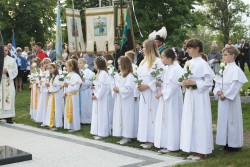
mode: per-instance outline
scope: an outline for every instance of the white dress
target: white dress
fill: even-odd
[[[224,145],[228,144],[229,148],[230,147],[238,148],[243,146],[243,131],[242,112],[241,101],[239,93],[240,89],[244,83],[248,81],[243,71],[233,62],[227,64],[223,73],[223,88],[222,85],[222,77],[217,75],[215,79],[216,84],[214,90],[215,96],[220,89],[224,94],[225,98],[222,102],[219,98],[218,103],[218,116],[217,125],[216,144],[220,145]]]
[[[50,81],[50,86],[48,90],[49,94],[49,98],[47,108],[46,124],[44,125],[51,126],[52,129],[54,127],[61,128],[63,125],[62,119],[63,121],[64,104],[63,91],[62,87],[63,83],[59,81],[59,76],[57,75],[54,79],[53,83],[51,78]]]
[[[39,87],[40,87],[39,91],[40,91],[38,104],[37,113],[35,121],[41,123],[46,124],[47,109],[48,97],[49,97],[48,94],[48,88],[44,85],[49,82],[48,76],[50,75],[49,72],[49,71],[44,72],[46,73],[45,76],[40,79],[40,82]]]
[[[92,82],[93,74],[94,74],[91,70],[87,69],[82,69],[82,73],[84,74],[85,81],[81,86],[79,95],[80,101],[79,105],[80,107],[81,123],[84,124],[89,124],[91,123],[92,107],[92,98],[91,100],[92,94],[92,90],[90,88],[91,84],[92,86],[93,80]]]
[[[4,58],[4,68],[6,68],[8,72],[8,78],[6,74],[2,74],[2,79],[0,85],[0,118],[8,118],[15,117],[15,94],[14,79],[17,75],[18,73],[17,66],[15,61],[12,57],[6,56]]]
[[[135,81],[133,74],[129,73],[124,79],[122,76],[118,76],[116,80],[116,85],[119,89],[119,93],[115,93],[114,95],[115,99],[114,107],[113,120],[113,136],[129,138],[135,138],[136,136],[134,116],[135,116],[134,111],[134,90],[136,85],[135,84],[134,79]]]
[[[212,124],[211,107],[209,93],[213,84],[213,79],[215,76],[212,70],[209,66],[207,62],[205,62],[200,56],[191,60],[190,61],[190,69],[193,74],[191,75],[190,80],[195,80],[197,85],[197,89],[192,89],[188,88],[186,90],[183,107],[182,118],[181,132],[180,147],[184,152],[193,152],[203,154],[208,154],[212,153],[213,147],[214,149],[213,142]],[[186,65],[184,68],[184,72],[186,72]]]
[[[67,76],[65,81],[68,85],[69,86],[64,88],[64,89],[66,96],[65,102],[64,117],[64,129],[68,129],[73,130],[75,131],[80,130],[81,126],[80,125],[80,118],[79,99],[79,94],[80,84],[82,83],[82,79],[81,78],[78,74],[74,72],[70,72]],[[70,105],[71,103],[72,105],[72,106]]]
[[[176,60],[172,65],[168,66],[166,66],[166,70],[163,78],[162,89],[161,91],[163,95],[160,99],[156,117],[155,125],[155,129],[154,146],[158,148],[166,148],[171,151],[174,151],[179,150],[180,146],[180,140],[181,120],[183,101],[182,90],[180,84],[178,80],[181,76],[183,74],[183,70]]]
[[[35,77],[34,81],[31,82],[31,96],[30,113],[31,119],[35,121],[36,119],[38,106],[40,93],[39,86],[38,86],[40,82],[39,78],[39,74],[41,70],[38,68],[36,68],[36,71],[38,71],[37,77]]]
[[[110,91],[110,86],[111,84],[110,77],[106,71],[101,70],[97,76],[96,80],[93,81],[95,88],[93,91],[97,99],[95,100],[93,100],[92,110],[92,114],[91,127],[90,133],[94,135],[97,135],[101,137],[106,137],[110,135],[110,125],[108,105],[108,98]]]
[[[150,88],[140,93],[139,112],[138,132],[137,139],[141,142],[154,142],[154,141],[155,119],[159,100],[155,99],[155,94],[157,94],[157,89],[155,84],[156,82],[156,78],[151,75],[151,73],[153,70],[152,68],[148,69],[148,64],[146,61],[144,64],[139,66],[138,70],[138,74],[139,78],[143,80],[142,84],[147,84]],[[156,61],[155,61],[158,66],[158,68],[162,68],[165,69],[165,67],[159,58],[156,58]],[[145,102],[144,100],[145,97]]]
[[[135,86],[134,91],[134,100],[135,98],[134,103],[134,122],[135,126],[136,138],[138,133],[138,129],[139,113],[139,92],[137,88],[137,86]],[[132,64],[133,69],[133,73],[137,71],[138,67],[136,64]]]
[[[112,126],[113,122],[113,118],[114,104],[114,98],[112,94],[112,90],[116,83],[115,84],[115,79],[118,75],[117,72],[114,72],[115,68],[113,65],[109,65],[108,68],[108,73],[110,77],[111,84],[110,85],[111,90],[108,97],[108,109],[109,113],[110,127],[110,128],[114,127]],[[114,74],[113,75],[113,76],[110,75]]]

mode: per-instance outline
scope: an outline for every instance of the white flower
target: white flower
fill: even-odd
[[[223,75],[223,71],[222,68],[219,72],[220,75]]]
[[[62,73],[62,71],[61,70],[58,71],[59,73],[60,76]]]
[[[44,71],[43,73],[42,71],[39,76],[42,77],[46,76],[45,75]]]
[[[36,63],[32,63],[32,67],[36,67],[38,65]]]
[[[223,62],[221,62],[220,65],[221,68],[225,68],[225,63]]]
[[[112,64],[114,62],[111,60],[106,61],[110,64]]]
[[[39,75],[40,74],[36,72],[35,74],[34,72],[34,77],[38,77]]]
[[[62,71],[63,74],[67,74],[68,72],[64,70],[65,71]]]
[[[60,74],[62,75],[59,75],[59,78],[64,78],[64,75]]]
[[[63,71],[66,71],[66,67],[63,67]]]
[[[185,65],[188,67],[190,67],[191,64],[190,61],[186,61]]]
[[[88,68],[88,64],[85,64],[84,67],[86,70]]]

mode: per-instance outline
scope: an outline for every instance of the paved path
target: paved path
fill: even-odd
[[[120,166],[125,167],[137,167],[141,166],[152,167],[164,167],[171,166],[186,162],[180,158],[167,155],[160,155],[155,152],[122,146],[105,142],[87,139],[82,137],[78,137],[70,134],[63,134],[58,132],[54,132],[49,130],[36,128],[19,124],[10,125],[0,122],[0,145],[8,145],[22,150],[31,153],[33,157],[33,160],[14,164],[6,165],[6,167],[55,167],[116,167]]]

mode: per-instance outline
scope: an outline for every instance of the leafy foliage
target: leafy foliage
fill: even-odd
[[[52,26],[53,27],[55,23],[55,14],[54,10],[56,6],[56,0],[45,0],[41,1],[27,0],[10,0],[6,1],[0,1],[0,28],[2,32],[3,36],[5,42],[11,42],[12,34],[13,29],[15,33],[16,42],[17,46],[29,46],[30,44],[31,37],[33,37],[35,41],[39,41],[45,43],[49,38],[53,37],[54,32],[50,30]]]

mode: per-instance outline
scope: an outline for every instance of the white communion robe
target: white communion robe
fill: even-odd
[[[68,74],[65,81],[68,85],[68,87],[64,87],[64,91],[66,95],[65,103],[64,116],[64,129],[68,129],[76,131],[81,129],[80,120],[79,98],[79,93],[80,85],[82,82],[82,80],[80,76],[76,73],[72,71],[73,72],[68,73]],[[72,121],[68,121],[70,114],[72,117]],[[67,106],[67,101],[70,103],[68,104],[72,103],[72,106]],[[70,113],[72,112],[72,116]]]
[[[161,91],[163,95],[160,99],[156,117],[155,126],[154,146],[158,148],[166,148],[170,151],[175,151],[179,150],[180,146],[180,140],[181,120],[183,103],[183,99],[182,90],[180,84],[178,80],[181,76],[183,74],[183,70],[182,67],[177,63],[179,62],[174,61],[173,65],[166,66],[166,70],[163,79],[162,87]]]
[[[138,129],[138,133],[137,137],[138,141],[143,142],[149,142],[153,143],[154,141],[155,120],[157,111],[158,105],[159,100],[154,97],[157,93],[156,82],[156,78],[151,75],[151,73],[153,70],[152,68],[148,69],[148,62],[144,62],[146,63],[140,65],[138,68],[138,74],[139,78],[143,80],[141,84],[147,84],[150,88],[142,92],[140,92],[139,113]],[[155,63],[157,64],[158,68],[162,68],[165,69],[165,67],[159,58],[156,58]],[[164,72],[161,72],[159,76],[163,75]],[[144,99],[145,97],[145,101],[144,103]]]
[[[50,126],[51,124],[55,127],[59,128],[63,127],[63,120],[64,104],[63,91],[63,87],[62,89],[63,84],[60,80],[59,82],[59,75],[57,75],[52,82],[52,79],[50,79],[50,86],[48,90],[49,94],[49,98],[47,108],[47,113],[45,125]],[[54,114],[52,111],[54,108]]]
[[[15,117],[15,95],[14,78],[17,76],[18,72],[16,62],[13,58],[9,56],[5,56],[4,59],[4,69],[6,68],[8,72],[8,78],[6,74],[2,74],[2,79],[0,85],[1,83],[0,90],[0,118],[10,118]]]
[[[203,154],[210,154],[214,148],[213,143],[212,123],[211,108],[209,92],[213,84],[213,78],[215,77],[214,73],[210,67],[207,62],[205,62],[200,56],[190,60],[190,69],[192,73],[189,79],[196,81],[197,89],[192,89],[188,88],[186,90],[183,107],[182,118],[181,132],[180,147],[184,152],[193,152]],[[186,67],[185,65],[184,70],[186,74]]]
[[[116,85],[119,89],[119,93],[114,93],[115,100],[114,104],[113,123],[113,136],[129,138],[135,138],[137,134],[136,133],[134,117],[135,117],[134,110],[134,90],[136,86],[134,77],[132,73],[129,73],[125,78],[119,75],[116,79]]]
[[[39,101],[39,97],[40,93],[39,86],[38,86],[40,81],[39,78],[39,73],[42,71],[38,68],[36,68],[30,71],[37,71],[37,77],[35,77],[35,80],[31,82],[31,90],[30,105],[30,113],[31,119],[35,121],[36,120],[38,105]]]
[[[87,67],[86,69],[82,69],[83,76],[85,79],[85,80],[82,85],[81,85],[79,94],[80,100],[79,106],[80,106],[81,123],[84,124],[89,124],[91,123],[92,109],[92,98],[91,100],[92,94],[92,89],[91,91],[90,87],[93,83],[93,81],[92,81],[94,73],[90,70]]]
[[[135,126],[136,138],[138,133],[138,129],[139,113],[139,92],[137,88],[137,86],[135,86],[134,91],[134,118]],[[138,66],[136,64],[132,64],[133,69],[133,73],[137,72]]]
[[[248,81],[243,71],[233,62],[227,64],[223,73],[223,81],[221,76],[216,76],[215,80],[216,84],[214,90],[214,94],[218,99],[217,92],[221,89],[224,94],[225,98],[222,102],[219,97],[218,104],[218,116],[217,125],[216,144],[220,145],[224,145],[228,144],[229,147],[238,148],[243,146],[243,129],[242,112],[241,101],[239,93],[240,89],[244,83]]]
[[[45,76],[40,79],[40,83],[39,85],[40,89],[38,90],[40,90],[38,105],[36,116],[36,117],[35,121],[41,123],[46,124],[47,109],[48,95],[48,88],[44,85],[49,82],[49,78],[48,76],[50,75],[48,70],[46,71],[45,72]]]
[[[95,86],[95,88],[93,91],[97,99],[95,100],[93,100],[92,111],[91,129],[90,132],[91,134],[100,136],[101,137],[105,137],[109,136],[111,132],[109,116],[110,116],[109,113],[108,107],[109,109],[108,102],[108,98],[111,90],[110,87],[111,84],[110,77],[106,71],[101,70],[94,81],[93,82]]]
[[[112,72],[116,69],[115,68],[113,65],[109,65],[108,68],[108,73],[110,77],[111,84],[110,85],[111,90],[108,97],[108,108],[109,114],[110,128],[114,127],[112,126],[113,122],[113,118],[114,104],[114,98],[112,92],[113,94],[112,90],[116,83],[115,84],[115,79],[118,75],[118,73],[116,72]],[[112,77],[111,74],[113,73],[114,73]]]

